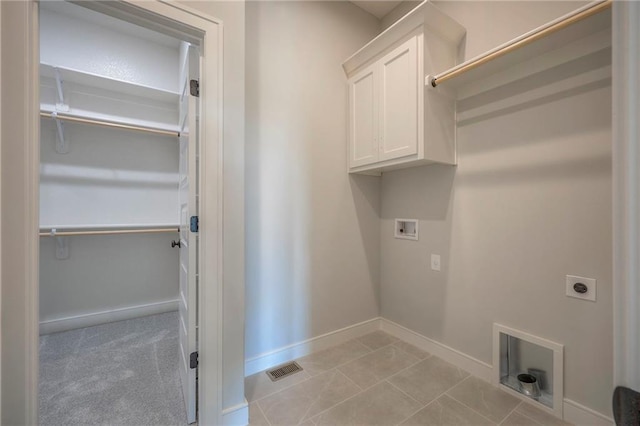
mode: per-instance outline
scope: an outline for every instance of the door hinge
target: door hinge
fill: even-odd
[[[190,355],[190,368],[193,369],[197,368],[198,366],[199,361],[198,360],[198,352],[192,352]]]
[[[190,80],[190,94],[195,97],[199,97],[200,89],[198,80]]]
[[[190,231],[195,233],[198,232],[199,232],[199,217],[197,216],[191,216],[190,219]]]

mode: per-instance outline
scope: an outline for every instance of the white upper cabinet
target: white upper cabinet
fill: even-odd
[[[353,77],[350,81],[349,88],[350,110],[350,139],[352,142],[352,148],[350,151],[350,164],[354,166],[360,166],[369,164],[378,161],[378,154],[377,119],[378,111],[376,99],[377,95],[376,74],[374,66],[370,66]]]
[[[423,2],[408,14],[358,51],[342,65],[348,77],[349,97],[349,172],[373,174],[388,170],[433,163],[455,164],[455,99],[443,92],[425,94],[426,75],[447,66],[453,66],[456,62],[458,46],[466,30],[427,1]]]
[[[417,51],[418,37],[414,36],[381,59],[379,65],[380,77],[379,116],[378,120],[379,156],[379,161],[394,159],[417,154],[418,141],[422,132],[418,117],[418,113],[420,109],[419,102],[422,98],[420,91],[420,82],[418,78]]]

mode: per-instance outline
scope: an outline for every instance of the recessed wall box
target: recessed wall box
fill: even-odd
[[[395,238],[403,239],[418,240],[419,230],[418,219],[401,219],[395,218],[395,232],[394,234]]]
[[[563,345],[531,334],[494,323],[493,328],[493,384],[497,386],[504,391],[518,397],[559,418],[563,418]]]

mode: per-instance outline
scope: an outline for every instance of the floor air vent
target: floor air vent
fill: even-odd
[[[299,366],[296,362],[291,362],[273,369],[266,372],[270,379],[275,382],[298,372],[303,370],[303,368]]]

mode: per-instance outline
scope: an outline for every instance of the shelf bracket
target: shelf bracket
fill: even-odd
[[[65,137],[64,130],[64,125],[61,121],[57,116],[57,112],[53,111],[50,116],[54,119],[57,129],[56,142],[55,149],[58,154],[67,154],[69,151],[69,145],[68,141]]]
[[[69,237],[61,236],[55,236],[55,255],[56,259],[60,260],[69,259]]]
[[[65,103],[64,98],[63,86],[63,82],[58,68],[54,68],[55,77],[57,90],[58,101],[56,104],[56,111],[67,112],[69,111],[69,105]]]

